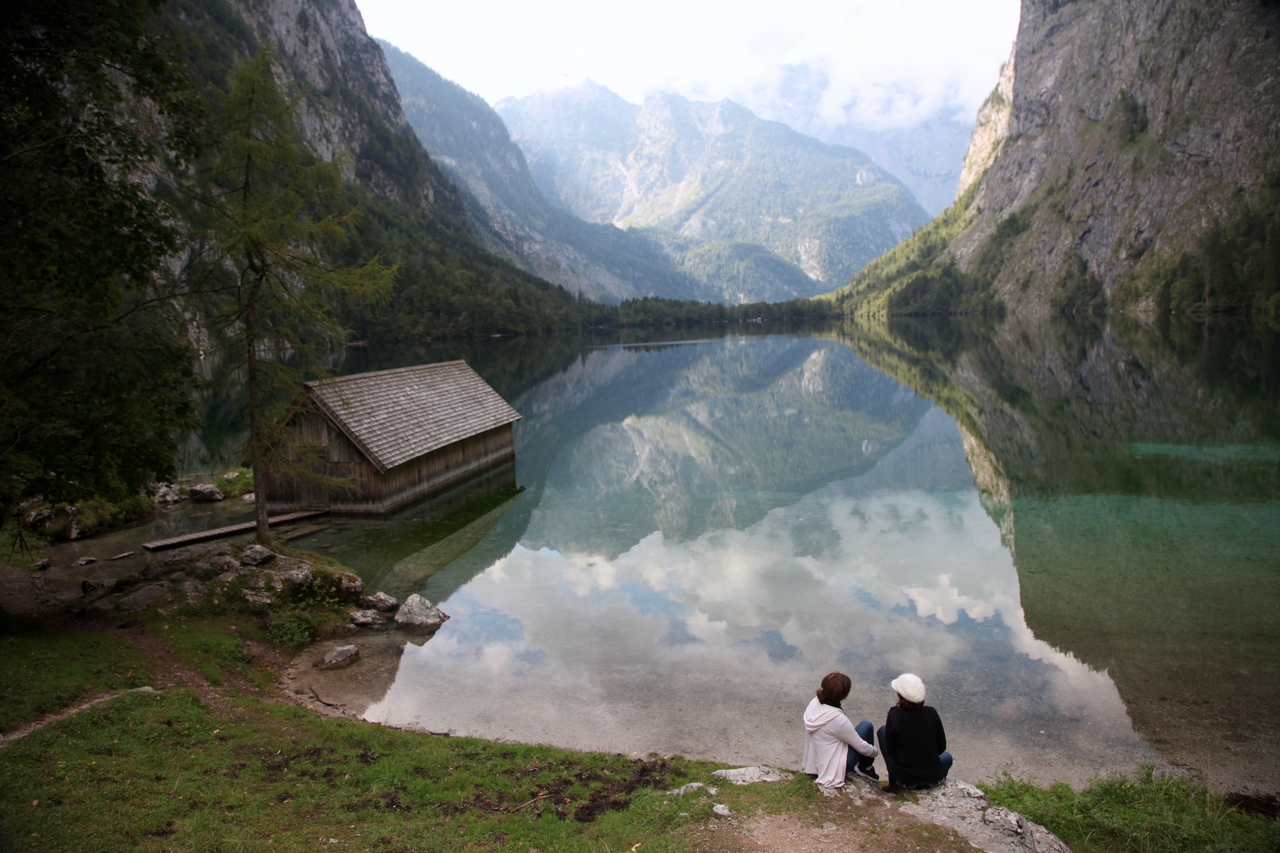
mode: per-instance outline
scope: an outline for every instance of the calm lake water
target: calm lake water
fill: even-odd
[[[996,328],[914,326],[596,346],[560,340],[500,341],[407,353],[356,352],[344,372],[463,356],[519,410],[516,465],[459,494],[382,519],[337,518],[295,544],[334,556],[395,596],[420,591],[453,617],[428,643],[406,646],[393,680],[370,695],[366,718],[460,734],[643,754],[651,751],[795,767],[800,759],[802,711],[824,673],[840,668],[854,679],[848,714],[881,724],[893,697],[887,682],[903,670],[919,673],[945,723],[958,778],[989,779],[1004,771],[1039,781],[1073,781],[1155,760],[1190,769],[1220,787],[1280,790],[1280,489],[1277,347],[1270,338],[1212,329],[1021,326],[1014,319]],[[218,429],[200,452],[216,459]]]

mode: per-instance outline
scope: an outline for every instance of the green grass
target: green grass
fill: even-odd
[[[495,850],[620,851],[642,842],[645,852],[685,849],[690,825],[710,819],[712,798],[704,793],[672,798],[664,793],[692,778],[709,782],[716,765],[679,758],[634,761],[623,756],[433,736],[320,717],[297,707],[233,696],[225,707],[207,707],[191,692],[175,689],[156,694],[129,694],[48,727],[0,751],[0,833],[11,851],[85,850],[85,829],[92,826],[93,850],[229,851],[245,849],[314,850],[321,839],[339,838],[343,850],[409,851]],[[814,801],[817,793],[807,777],[788,785],[721,786],[716,799],[740,814]]]
[[[170,648],[204,674],[212,685],[221,685],[227,675],[238,676],[260,687],[270,683],[270,674],[254,669],[255,657],[243,641],[243,637],[260,637],[261,629],[249,618],[225,615],[217,616],[174,617],[163,619],[155,618],[154,625],[169,642]],[[238,635],[229,631],[229,624],[236,624]]]
[[[144,685],[151,680],[142,655],[122,638],[98,632],[44,630],[9,621],[0,613],[0,732],[7,732],[101,692]]]
[[[1157,778],[1150,767],[1135,778],[1111,777],[1097,780],[1080,792],[1061,782],[1046,789],[1006,776],[994,784],[982,785],[992,803],[1015,810],[1052,831],[1078,853],[1133,851],[1137,853],[1182,853],[1186,851],[1214,851],[1218,853],[1273,853],[1280,850],[1280,822],[1241,813],[1229,806],[1223,797],[1177,777]]]
[[[238,498],[243,495],[254,492],[254,479],[252,469],[248,468],[237,468],[214,478],[214,484],[223,494],[226,499]],[[236,477],[228,477],[229,473],[236,473]]]

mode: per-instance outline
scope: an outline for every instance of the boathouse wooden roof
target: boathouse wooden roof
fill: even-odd
[[[306,382],[307,393],[381,473],[432,451],[477,434],[519,420],[521,416],[462,360],[455,360]]]

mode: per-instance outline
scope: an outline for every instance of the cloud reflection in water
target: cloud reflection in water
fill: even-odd
[[[1111,768],[1125,770],[1152,756],[1133,730],[1111,680],[1035,639],[1023,620],[1016,569],[973,488],[895,486],[893,473],[906,457],[964,454],[955,423],[935,408],[922,419],[912,435],[865,474],[824,487],[740,529],[713,529],[679,542],[656,530],[617,555],[524,545],[544,540],[556,516],[591,498],[568,485],[546,495],[523,542],[458,591],[444,605],[454,618],[425,646],[407,648],[395,683],[367,718],[479,736],[642,754],[651,751],[791,766],[798,764],[801,740],[800,713],[824,673],[838,667],[851,675],[855,687],[845,706],[850,715],[881,722],[893,696],[886,683],[900,671],[917,671],[930,687],[930,700],[942,713],[962,779],[989,778],[1004,769],[1037,780],[1082,780]]]

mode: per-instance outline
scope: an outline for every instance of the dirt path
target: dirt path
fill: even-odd
[[[155,689],[149,686],[145,686],[128,690],[113,691],[95,696],[87,700],[65,709],[47,715],[39,720],[22,726],[0,736],[0,749],[37,731],[49,725],[128,693],[156,693]]]

